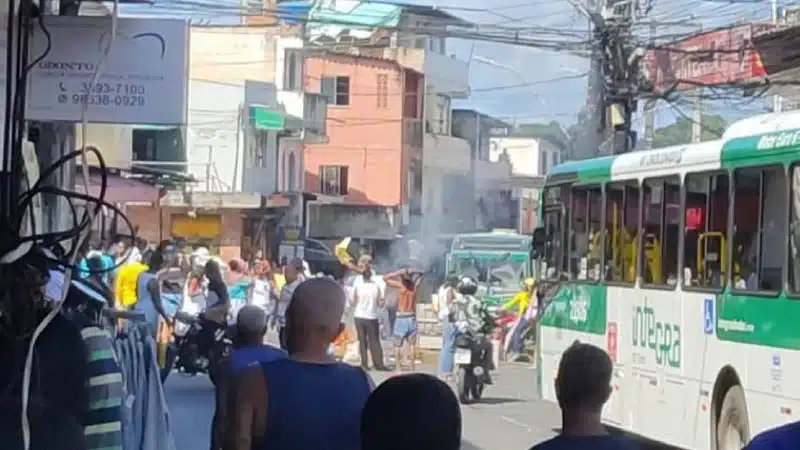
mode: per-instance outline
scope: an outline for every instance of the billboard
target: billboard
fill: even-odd
[[[687,90],[696,88],[701,85],[709,85],[726,84],[747,81],[756,78],[764,77],[766,73],[758,53],[754,48],[752,40],[753,36],[773,28],[771,24],[748,24],[694,35],[684,40],[663,45],[658,49],[649,50],[645,59],[647,66],[646,71],[656,93],[672,90]]]

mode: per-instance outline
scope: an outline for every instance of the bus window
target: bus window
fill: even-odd
[[[751,291],[780,291],[782,284],[782,265],[786,258],[785,238],[788,221],[786,207],[786,182],[784,170],[780,167],[738,169],[734,176],[734,230],[732,260],[735,272],[738,264],[740,272],[739,278],[735,280],[734,288]]]
[[[562,273],[566,272],[565,268],[567,261],[564,257],[566,241],[569,189],[561,186],[545,188],[542,217],[545,234],[545,249],[543,257],[544,264],[541,268],[541,275],[549,279],[558,279]]]
[[[636,276],[637,240],[639,208],[639,184],[635,182],[611,183],[606,188],[605,237],[605,280],[613,282],[634,283]]]
[[[683,282],[685,286],[718,289],[723,288],[727,282],[727,230],[729,203],[729,178],[727,174],[690,174],[685,178],[684,239]],[[735,267],[734,274],[739,274]]]
[[[642,215],[642,243],[640,255],[642,259],[642,275],[644,284],[673,286],[677,285],[677,257],[678,231],[680,219],[680,181],[677,177],[667,179],[645,180],[642,187],[643,202]]]
[[[800,165],[794,165],[791,169],[791,178],[789,230],[788,273],[788,287],[791,293],[800,293]]]
[[[602,192],[600,186],[576,187],[572,189],[570,224],[570,245],[569,270],[572,279],[597,281],[600,277],[600,260],[601,224]]]

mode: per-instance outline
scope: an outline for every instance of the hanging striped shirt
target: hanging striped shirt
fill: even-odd
[[[121,411],[123,392],[123,382],[121,370],[115,354],[111,336],[107,332],[96,326],[87,326],[81,330],[89,364],[88,369],[88,386],[89,396],[88,415],[85,430],[86,450],[122,450],[122,434]]]

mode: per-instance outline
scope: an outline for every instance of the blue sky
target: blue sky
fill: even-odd
[[[449,39],[447,51],[469,61],[472,89],[479,89],[533,83],[529,86],[475,93],[457,106],[470,107],[506,120],[522,123],[556,120],[566,125],[574,123],[578,112],[585,102],[587,79],[576,77],[588,70],[588,60],[564,53],[486,42],[464,41]],[[566,0],[495,0],[491,2],[491,10],[486,9],[487,2],[474,0],[447,0],[440,2],[408,0],[413,3],[433,5],[491,30],[516,27],[539,34],[544,26],[558,33],[586,33],[588,21]],[[656,21],[658,37],[679,36],[740,21],[762,20],[769,17],[770,3],[763,1],[739,3],[694,0],[651,0],[652,9],[635,31],[639,36],[646,37],[650,22]],[[243,11],[238,1],[224,0],[168,0],[149,5],[122,5],[121,12],[127,16],[185,17],[197,21],[219,24],[238,23]],[[704,112],[722,114],[732,119],[763,112],[767,102],[761,100],[748,103],[728,100],[704,103]],[[669,105],[661,104],[658,109],[657,125],[666,125],[680,116]],[[792,1],[781,1],[780,6],[792,6]],[[682,110],[690,115],[690,106],[683,106]],[[546,80],[557,80],[549,83],[540,83]],[[672,26],[679,21],[683,26]]]

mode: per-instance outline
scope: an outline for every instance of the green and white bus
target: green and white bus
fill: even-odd
[[[544,400],[556,401],[553,381],[562,351],[577,340],[605,348],[615,363],[610,401],[602,412],[605,424],[659,442],[686,449],[711,450],[739,450],[757,433],[800,418],[800,385],[795,377],[800,371],[800,115],[791,113],[750,118],[731,126],[721,140],[565,163],[549,172],[542,200],[542,227],[535,232],[533,245],[538,257],[541,277],[552,280],[549,301],[540,319],[538,382]]]
[[[531,247],[531,236],[519,234],[512,230],[495,230],[490,232],[458,234],[454,236],[446,260],[446,273],[473,276],[480,284],[483,292],[482,299],[490,306],[499,306],[521,290],[523,280],[532,274],[530,253]]]

